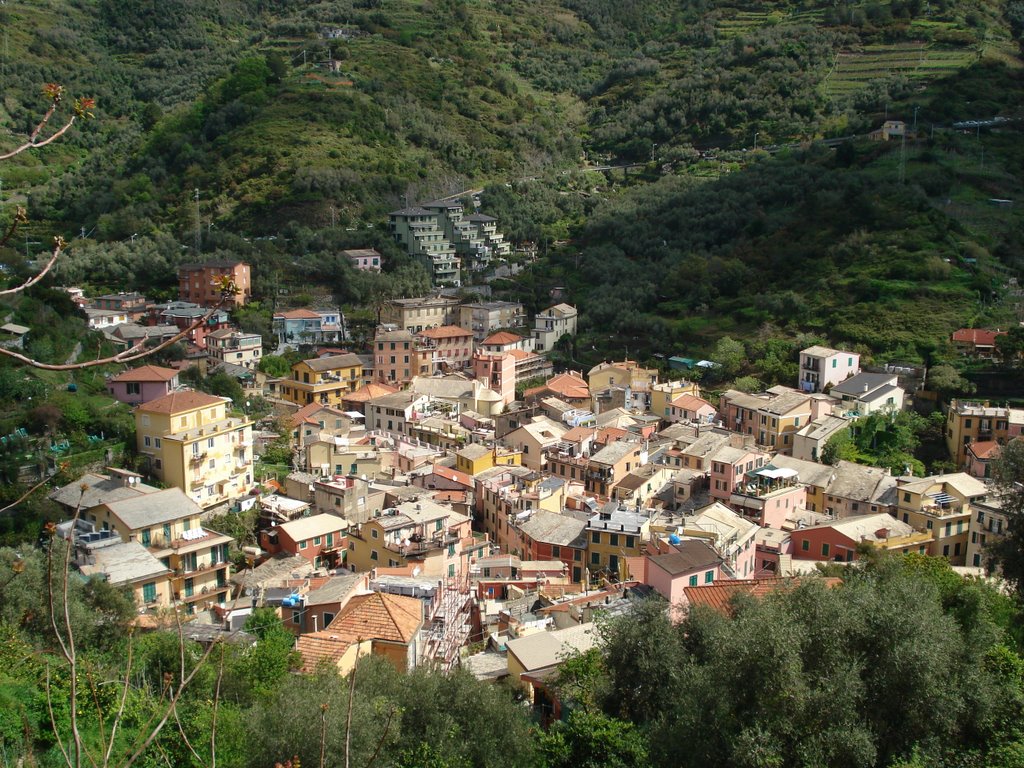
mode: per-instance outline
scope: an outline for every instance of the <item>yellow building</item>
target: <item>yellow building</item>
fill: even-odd
[[[470,444],[456,451],[456,469],[472,476],[496,466],[521,466],[522,452],[498,447],[489,447],[478,444]]]
[[[667,419],[671,414],[671,402],[680,396],[688,394],[697,397],[701,396],[699,387],[696,383],[685,380],[654,384],[651,388],[650,395],[651,399],[650,412],[662,419]]]
[[[953,400],[948,409],[946,423],[946,441],[948,450],[957,468],[966,468],[968,464],[967,448],[973,442],[995,442],[1003,446],[1010,439],[1024,433],[1024,409],[1016,409],[1004,407],[992,406],[988,403],[977,403],[958,400]]]
[[[184,391],[170,394],[139,406],[135,412],[138,452],[149,459],[150,474],[166,484],[179,488],[193,501],[205,508],[228,502],[248,493],[253,486],[252,423],[248,418],[227,415],[229,399],[194,391]]]
[[[126,542],[137,542],[171,571],[171,590],[174,601],[184,604],[189,612],[225,601],[229,588],[229,549],[232,538],[201,526],[202,509],[178,488],[170,488],[154,493],[108,502],[95,507],[87,516],[97,530],[113,530]],[[149,595],[143,595],[144,604],[150,604]]]
[[[592,392],[601,390],[614,386],[623,387],[628,386],[635,391],[649,391],[658,381],[658,371],[654,369],[647,369],[640,366],[636,361],[627,360],[616,362],[603,362],[589,370],[587,379],[589,387]]]
[[[341,406],[344,397],[362,386],[363,365],[359,357],[354,354],[349,353],[305,360],[293,365],[290,379],[281,381],[279,385],[280,394],[282,398],[301,406],[316,402],[322,405]]]
[[[622,580],[626,569],[625,557],[639,556],[650,533],[650,520],[647,516],[631,510],[619,508],[618,501],[609,503],[588,521],[586,532],[588,541],[587,564],[593,579],[597,574],[603,572]]]
[[[897,487],[897,517],[920,531],[927,531],[932,537],[928,555],[947,557],[952,565],[966,565],[970,522],[973,512],[971,503],[985,501],[989,488],[983,483],[963,472],[951,474],[901,480]]]

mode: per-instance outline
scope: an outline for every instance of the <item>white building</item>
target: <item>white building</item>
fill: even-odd
[[[800,356],[799,389],[805,392],[822,392],[827,388],[840,383],[860,372],[859,361],[859,354],[820,346],[812,346],[801,351]]]
[[[551,307],[536,315],[534,321],[535,325],[533,330],[534,348],[536,352],[550,351],[558,340],[565,334],[575,335],[577,330],[577,319],[578,313],[575,307],[564,303],[560,303]]]

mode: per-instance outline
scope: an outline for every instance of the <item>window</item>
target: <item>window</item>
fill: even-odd
[[[952,532],[952,523],[948,521],[945,525],[945,536],[950,536]]]
[[[551,545],[551,557],[560,557],[560,547],[556,545]]]
[[[810,543],[808,539],[803,539],[801,542],[801,550],[807,552],[805,551],[809,551],[810,547]]]
[[[830,549],[830,545],[827,543],[822,543],[821,552],[822,556],[825,557],[829,556]]]
[[[143,442],[145,447],[151,447],[151,437],[147,435],[146,435]]]
[[[435,524],[435,531],[441,531],[443,526],[443,521],[441,520],[437,520]]]
[[[299,549],[304,551],[307,547],[308,542],[306,540],[302,540],[304,541],[299,542]]]
[[[689,586],[697,586],[698,584],[698,577],[697,575],[693,575],[689,577]]]
[[[154,446],[157,448],[161,448],[162,444],[161,438],[159,437],[155,437],[154,440]]]
[[[147,603],[155,602],[157,597],[156,586],[156,582],[148,582],[143,585],[143,601]]]
[[[328,627],[335,617],[335,614],[331,612],[323,612],[323,629],[326,629]]]
[[[333,544],[333,533],[328,533],[326,536],[326,545],[328,546],[332,546]]]
[[[300,624],[301,620],[301,610],[293,610],[291,614],[291,620],[293,624]]]
[[[944,545],[943,548],[943,556],[949,557],[949,545]]]
[[[142,546],[149,547],[151,544],[151,533],[150,529],[144,529],[141,534],[141,542]]]
[[[371,528],[371,537],[375,539],[380,537],[379,536],[379,531],[375,528]]]
[[[705,584],[709,583],[713,583],[714,577],[714,570],[710,570],[704,573],[704,582]]]
[[[626,536],[626,548],[633,548],[635,545],[635,536]]]
[[[126,385],[126,391],[128,395],[141,395],[141,382],[128,382]]]
[[[580,550],[574,550],[573,555],[573,560],[579,562],[577,561],[581,561],[581,558],[582,554]]]
[[[600,565],[600,554],[596,552],[592,552],[590,560],[592,565]]]
[[[207,447],[209,448],[213,448],[215,444],[215,438],[211,437],[207,439]]]
[[[911,496],[909,492],[905,492],[903,496],[903,501],[906,502],[910,502],[911,498]]]
[[[610,534],[610,545],[616,547],[619,545],[618,534]]]
[[[321,545],[321,538],[320,536],[316,536],[313,540],[313,546],[317,546]]]
[[[600,533],[595,531],[591,535],[591,539],[592,543],[596,544],[600,544]]]
[[[927,521],[926,522],[926,526],[927,530],[933,530],[933,521],[929,520]]]
[[[216,464],[216,460],[214,459],[210,459],[208,463],[208,468],[212,470],[213,469],[215,469]]]
[[[378,560],[378,551],[376,550],[371,550],[370,558],[373,562]]]

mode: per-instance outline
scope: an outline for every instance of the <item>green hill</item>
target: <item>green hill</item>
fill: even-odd
[[[12,1],[0,8],[5,36],[1,127],[23,134],[39,110],[38,83],[55,80],[99,98],[98,119],[58,145],[4,166],[4,195],[29,199],[33,219],[23,251],[54,231],[89,234],[62,267],[61,279],[108,287],[171,289],[175,263],[203,254],[231,252],[257,264],[257,289],[282,282],[321,283],[347,301],[363,302],[375,291],[336,259],[340,246],[386,245],[384,213],[416,200],[487,186],[484,203],[513,238],[550,242],[571,239],[584,248],[552,253],[509,289],[539,305],[554,284],[570,286],[596,331],[593,346],[604,348],[604,328],[627,337],[667,333],[668,344],[689,346],[769,324],[797,332],[825,333],[878,350],[927,352],[953,325],[999,317],[998,287],[1014,269],[1017,215],[985,208],[989,197],[1014,197],[1021,167],[1013,142],[989,132],[976,145],[953,135],[910,146],[902,172],[892,146],[786,153],[773,158],[737,151],[869,131],[888,113],[927,125],[1018,111],[1018,20],[998,2],[898,0],[862,3],[611,0],[359,0],[308,3],[284,0]],[[648,162],[647,170],[626,179],[576,172],[586,162]],[[410,291],[422,286],[422,276],[392,249],[388,261]],[[989,152],[986,168],[972,169],[983,144]],[[871,307],[866,317],[850,318],[848,307]],[[963,252],[983,253],[968,268]],[[911,329],[893,322],[912,314]]]

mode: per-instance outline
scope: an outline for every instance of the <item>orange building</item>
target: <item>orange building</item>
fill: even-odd
[[[179,283],[179,300],[196,303],[202,306],[213,306],[221,301],[221,282],[227,277],[237,289],[237,293],[227,301],[235,306],[242,306],[251,299],[251,278],[249,265],[239,261],[212,261],[204,264],[194,263],[181,265],[178,269]]]

